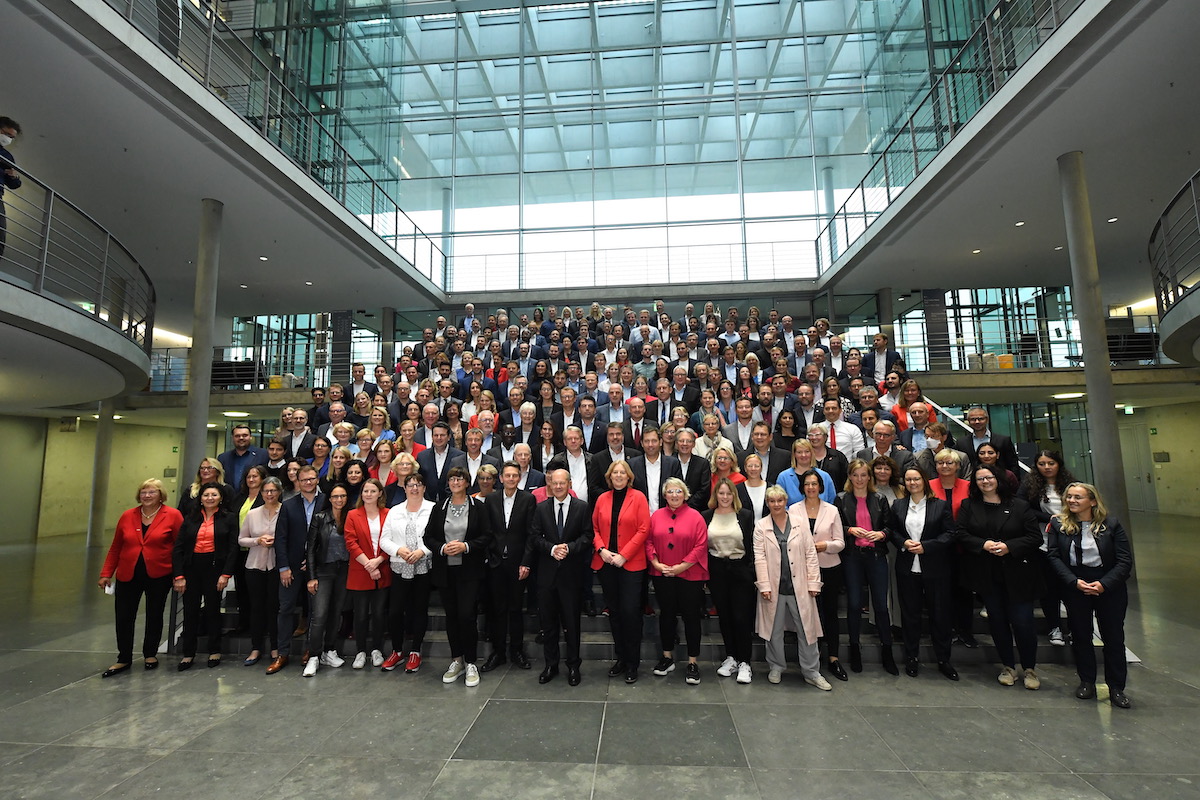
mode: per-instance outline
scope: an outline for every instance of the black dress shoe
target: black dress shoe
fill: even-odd
[[[214,657],[209,657],[207,660],[207,664],[208,668],[215,668],[220,666],[222,661],[221,656]]]
[[[149,671],[157,669],[159,665],[159,661],[156,659],[152,661],[148,660],[144,661],[144,670]]]
[[[1074,694],[1075,697],[1082,700],[1088,700],[1096,698],[1096,688],[1095,683],[1081,682]]]
[[[898,676],[899,672],[890,645],[883,645],[881,649],[881,662],[884,669],[891,675]]]
[[[589,617],[594,617],[598,615],[598,611],[594,602],[590,601],[584,604],[584,614]]]
[[[557,666],[546,666],[539,675],[538,680],[539,684],[547,684],[559,674],[559,670]]]
[[[608,671],[608,677],[619,677],[627,672],[627,668],[624,662],[620,660],[616,660]]]
[[[955,643],[959,644],[969,649],[974,649],[979,646],[978,642],[972,634],[968,634],[964,635],[957,636]]]
[[[841,664],[840,660],[830,660],[828,663],[828,669],[833,676],[839,680],[844,681],[848,681],[848,676],[844,668]]]
[[[946,661],[944,662],[939,662],[938,665],[939,672],[948,679],[954,681],[959,681],[959,676],[956,670],[950,662]]]
[[[911,677],[917,677],[919,673],[918,659],[913,658],[906,659],[905,673]]]
[[[626,673],[625,680],[626,684],[635,684],[638,680],[638,668],[629,668]]]
[[[1123,709],[1131,709],[1131,702],[1127,696],[1121,691],[1110,691],[1110,702],[1112,706]]]
[[[109,668],[102,673],[102,678],[108,678],[130,670],[131,664],[119,664]]]
[[[527,656],[522,651],[516,651],[510,654],[509,659],[514,665],[521,669],[527,670],[531,669],[531,664]]]
[[[486,673],[494,670],[507,662],[506,658],[498,652],[493,651],[480,667],[480,672]]]
[[[574,667],[568,666],[567,670],[568,680],[568,684],[571,686],[578,686],[581,681],[581,672],[579,667]]]
[[[177,671],[181,672],[189,670],[193,665],[193,660],[187,660],[185,661],[180,661],[177,666]]]
[[[857,673],[861,673],[863,668],[861,654],[861,646],[852,643],[850,646],[849,658],[851,671]]]

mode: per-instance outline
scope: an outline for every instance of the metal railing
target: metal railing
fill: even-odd
[[[287,389],[312,383],[314,348],[296,346],[291,358],[284,358],[260,348],[246,347],[230,347],[214,348],[212,366],[211,387],[213,391],[236,390]],[[175,348],[154,348],[149,351],[151,362],[151,376],[146,391],[159,392],[187,392],[191,348]]]
[[[900,124],[865,176],[821,231],[815,244],[818,269],[822,273],[831,268],[841,254],[846,251],[933,160],[961,129],[1071,14],[1084,0],[1000,0],[919,101],[907,120]]]
[[[108,325],[149,353],[153,332],[156,298],[153,283],[131,253],[96,220],[29,172],[18,169],[23,186],[3,193],[7,217],[7,239],[0,247],[0,280],[30,290]],[[12,164],[0,158],[0,169],[14,168]]]
[[[1200,271],[1200,172],[1197,172],[1170,202],[1162,213],[1151,234],[1148,245],[1148,251],[1159,314],[1160,318],[1185,295],[1195,288]]]
[[[221,19],[210,0],[200,0],[199,7],[183,0],[106,0],[107,4],[124,17],[300,168],[436,286],[442,287],[446,256],[309,108],[320,104],[316,99],[303,100],[283,80],[298,80],[279,64],[269,64]]]

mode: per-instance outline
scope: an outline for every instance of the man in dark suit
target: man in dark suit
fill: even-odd
[[[499,459],[483,452],[482,447],[484,432],[478,428],[467,429],[464,439],[466,451],[451,459],[450,467],[458,466],[467,470],[472,480],[467,493],[478,491],[478,472],[483,465],[488,464],[499,470],[501,463]]]
[[[288,457],[309,460],[313,459],[312,445],[316,438],[315,434],[308,430],[308,416],[306,411],[299,409],[294,412],[289,425],[290,431],[282,437],[286,447]]]
[[[584,437],[584,449],[590,453],[600,452],[606,445],[606,424],[597,410],[597,405],[590,395],[584,395],[578,400],[579,413],[577,424]]]
[[[685,406],[682,402],[677,403],[674,399],[671,382],[664,378],[659,378],[652,387],[656,396],[645,403],[645,418],[655,426],[660,427],[670,421],[671,412],[675,406]]]
[[[661,454],[661,437],[657,428],[651,427],[644,432],[642,439],[644,450],[643,455],[631,458],[628,463],[633,475],[633,487],[644,494],[649,500],[651,513],[664,506],[663,484],[670,478],[682,478],[677,457]],[[656,478],[651,486],[650,478],[651,474]]]
[[[898,352],[890,348],[888,335],[882,332],[877,332],[873,338],[873,349],[862,358],[862,372],[867,381],[873,383],[877,386],[882,382],[887,373],[894,369],[896,361],[902,360]]]
[[[744,474],[745,458],[751,454],[757,454],[762,461],[763,467],[762,477],[770,484],[774,484],[780,473],[791,466],[789,452],[772,445],[772,432],[767,423],[760,421],[753,424],[751,436],[751,447],[739,455],[739,463]]]
[[[607,428],[606,435],[607,446],[594,456],[592,460],[596,470],[603,479],[612,463],[619,460],[629,461],[633,457],[643,455],[641,450],[625,444],[625,435],[623,427],[620,423],[610,423]]]
[[[567,428],[563,435],[565,451],[556,455],[545,467],[544,471],[548,480],[552,472],[559,469],[566,469],[571,475],[572,489],[579,498],[587,500],[589,507],[594,506],[596,498],[607,489],[604,472],[598,470],[596,457],[582,449],[583,439],[581,431],[577,428]]]
[[[359,392],[366,392],[369,397],[373,398],[378,389],[375,384],[365,380],[365,375],[366,369],[364,363],[357,362],[352,365],[352,379],[349,385],[344,388],[346,395],[350,400],[353,406],[353,400]]]
[[[905,471],[912,463],[914,453],[905,447],[898,446],[895,424],[888,420],[879,420],[870,433],[872,446],[859,451],[855,456],[870,464],[873,459],[881,455],[887,456],[895,462],[901,477]]]
[[[972,437],[964,437],[957,445],[968,453],[973,467],[978,465],[976,452],[979,446],[986,441],[991,443],[998,453],[1001,464],[1015,475],[1021,476],[1019,463],[1013,441],[1010,437],[992,432],[990,428],[990,417],[986,409],[979,406],[971,406],[966,413],[966,421],[973,431]]]
[[[528,579],[531,567],[536,563],[540,619],[540,625],[544,635],[545,666],[539,677],[539,683],[546,684],[559,674],[559,631],[564,633],[565,657],[569,685],[576,686],[581,682],[580,631],[581,583],[592,548],[593,533],[588,503],[570,495],[571,479],[568,469],[557,469],[549,474],[549,497],[535,509],[519,578]]]
[[[236,424],[231,431],[233,446],[230,450],[220,454],[217,458],[222,467],[227,484],[235,493],[240,490],[241,480],[246,470],[252,466],[265,465],[270,457],[265,449],[251,447],[252,435],[250,427],[244,424]]]
[[[492,651],[481,667],[481,672],[488,672],[505,663],[506,657],[521,669],[530,669],[530,663],[523,649],[523,625],[522,602],[526,587],[520,578],[519,569],[525,554],[528,533],[536,505],[532,493],[518,489],[522,468],[514,461],[504,463],[500,473],[501,491],[493,492],[484,500],[484,512],[492,535],[487,556],[490,606],[487,617]]]
[[[700,512],[706,510],[711,492],[711,466],[708,460],[694,454],[696,435],[690,428],[684,428],[676,433],[676,455],[680,469],[680,475],[688,487],[690,493],[688,504]]]
[[[690,415],[700,408],[700,390],[691,384],[690,378],[691,374],[688,369],[677,365],[672,372],[671,400],[673,405],[682,405],[687,409]]]
[[[453,461],[459,456],[464,455],[463,451],[449,445],[450,433],[448,425],[440,420],[433,425],[432,445],[417,455],[418,466],[426,485],[425,498],[434,502],[439,502],[449,496],[448,483],[448,473]]]
[[[654,420],[647,418],[647,406],[645,401],[638,397],[633,397],[627,401],[626,406],[628,413],[622,424],[622,428],[625,446],[640,450],[640,435],[648,425],[656,425]]]
[[[307,583],[302,567],[305,563],[307,536],[313,513],[324,504],[319,487],[317,471],[313,466],[305,466],[298,470],[299,494],[283,503],[277,519],[274,548],[276,568],[279,572],[278,655],[267,668],[267,674],[274,674],[286,667],[290,659],[290,650],[296,622],[294,613],[300,593]]]

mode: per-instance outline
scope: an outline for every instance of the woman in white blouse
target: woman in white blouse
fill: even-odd
[[[754,453],[750,453],[745,458],[742,469],[745,476],[745,481],[737,485],[737,493],[741,506],[751,511],[753,520],[757,520],[768,513],[765,497],[766,490],[769,485],[763,477],[764,468],[761,457]]]
[[[239,545],[248,549],[245,573],[245,599],[249,606],[251,651],[243,663],[247,666],[255,665],[261,657],[260,645],[268,638],[272,660],[278,657],[278,635],[277,628],[279,585],[278,572],[275,568],[275,553],[274,548],[276,524],[281,506],[282,484],[277,477],[268,477],[263,482],[259,492],[264,504],[246,513],[239,535]]]
[[[422,541],[430,514],[435,504],[424,498],[425,482],[418,471],[405,476],[403,488],[405,499],[390,509],[381,534],[380,547],[390,557],[391,583],[389,602],[389,627],[392,638],[393,650],[381,666],[384,671],[392,671],[403,662],[406,673],[415,673],[420,669],[422,644],[428,627],[428,610],[431,586],[429,573],[432,554]],[[409,644],[407,650],[403,647],[407,636]]]

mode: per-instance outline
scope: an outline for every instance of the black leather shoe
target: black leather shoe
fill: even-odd
[[[206,662],[208,668],[215,668],[221,666],[222,660],[220,656],[214,657],[209,657]]]
[[[522,651],[516,651],[510,654],[509,659],[514,665],[521,669],[527,670],[531,669],[531,664],[527,656]]]
[[[1127,696],[1121,691],[1110,692],[1110,702],[1112,706],[1123,709],[1131,709],[1131,702]]]
[[[108,678],[130,670],[131,664],[119,664],[109,668],[102,673],[102,678]]]
[[[1081,682],[1074,694],[1075,697],[1082,700],[1088,700],[1096,698],[1096,688],[1095,683]]]
[[[187,660],[185,661],[180,661],[177,666],[177,671],[181,672],[189,670],[193,665],[193,660]]]
[[[157,669],[159,665],[159,661],[156,659],[154,660],[148,660],[144,661],[144,669],[147,671],[151,671]]]
[[[938,669],[941,674],[950,680],[955,681],[959,681],[959,675],[956,670],[950,662],[946,661],[938,663]]]
[[[480,667],[480,672],[486,673],[494,670],[507,662],[506,658],[498,652],[493,651]]]
[[[890,645],[884,645],[881,649],[881,662],[884,669],[890,674],[896,676],[900,674]]]
[[[589,601],[584,604],[584,614],[589,617],[594,617],[598,615],[598,611],[594,602],[593,601]]]
[[[571,686],[578,686],[581,681],[581,672],[579,667],[571,667],[567,667],[568,683]]]
[[[638,677],[639,677],[637,668],[629,668],[626,673],[625,680],[626,684],[634,684],[638,681]]]
[[[844,681],[848,681],[848,676],[844,668],[841,664],[840,660],[830,660],[828,663],[828,669],[833,676],[839,680]]]
[[[919,673],[919,668],[918,659],[913,658],[906,659],[905,673],[911,677],[917,677]]]
[[[608,671],[608,677],[619,677],[627,672],[627,667],[623,661],[617,660],[613,664]]]
[[[978,642],[972,634],[959,635],[954,642],[969,649],[974,649],[979,646]]]
[[[851,671],[857,673],[861,673],[863,668],[861,654],[861,649],[860,645],[850,644],[849,657]]]
[[[557,666],[547,666],[540,672],[538,680],[539,684],[547,684],[559,674],[559,670]]]

